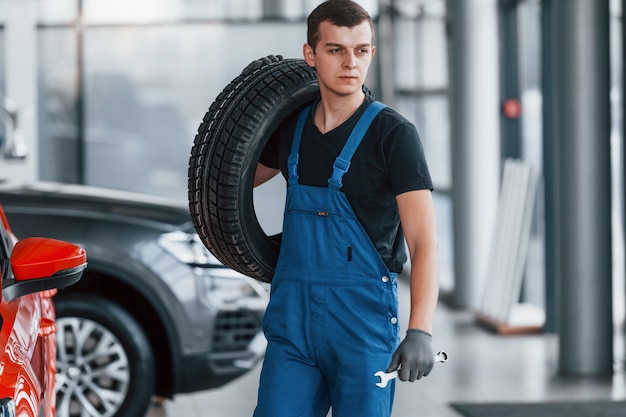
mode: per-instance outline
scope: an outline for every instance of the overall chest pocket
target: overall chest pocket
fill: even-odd
[[[352,260],[352,244],[345,218],[337,213],[321,210],[288,209],[285,214],[283,238],[281,246],[280,262],[288,266],[295,266],[318,270],[330,268],[337,269],[347,268]]]

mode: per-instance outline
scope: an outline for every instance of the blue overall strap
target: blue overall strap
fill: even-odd
[[[342,179],[349,168],[351,159],[362,140],[373,120],[377,116],[379,112],[387,106],[379,101],[373,101],[368,107],[358,121],[351,133],[345,145],[340,154],[336,159],[334,164],[332,177],[328,180],[329,188],[333,188],[339,190],[342,186]]]
[[[292,142],[291,150],[288,159],[288,173],[289,175],[288,180],[289,184],[297,183],[299,177],[297,173],[297,167],[299,159],[299,149],[303,131],[305,122],[312,106],[308,106],[301,110],[298,118]]]

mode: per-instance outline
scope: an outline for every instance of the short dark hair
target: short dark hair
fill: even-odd
[[[353,27],[358,25],[365,21],[369,22],[372,32],[372,42],[374,35],[374,29],[372,20],[368,12],[359,4],[352,0],[327,0],[319,5],[312,11],[307,20],[307,43],[315,50],[317,44],[320,38],[320,33],[319,29],[322,22],[328,21],[334,25],[342,27]]]

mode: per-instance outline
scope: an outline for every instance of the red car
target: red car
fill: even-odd
[[[77,282],[86,266],[86,253],[82,248],[64,241],[35,237],[18,240],[11,231],[3,210],[0,206],[0,279],[2,283],[2,297],[0,303],[0,417],[55,417],[56,336],[55,310],[51,298],[57,290]]]

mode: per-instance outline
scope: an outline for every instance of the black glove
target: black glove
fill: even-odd
[[[430,333],[417,329],[408,329],[405,337],[396,350],[392,358],[390,365],[386,371],[387,373],[398,369],[399,380],[412,382],[428,375],[434,366],[434,352],[431,345],[432,337]]]
[[[282,55],[268,55],[268,56],[257,59],[253,61],[249,64],[243,69],[242,74],[245,74],[265,65],[266,65],[284,60]]]

